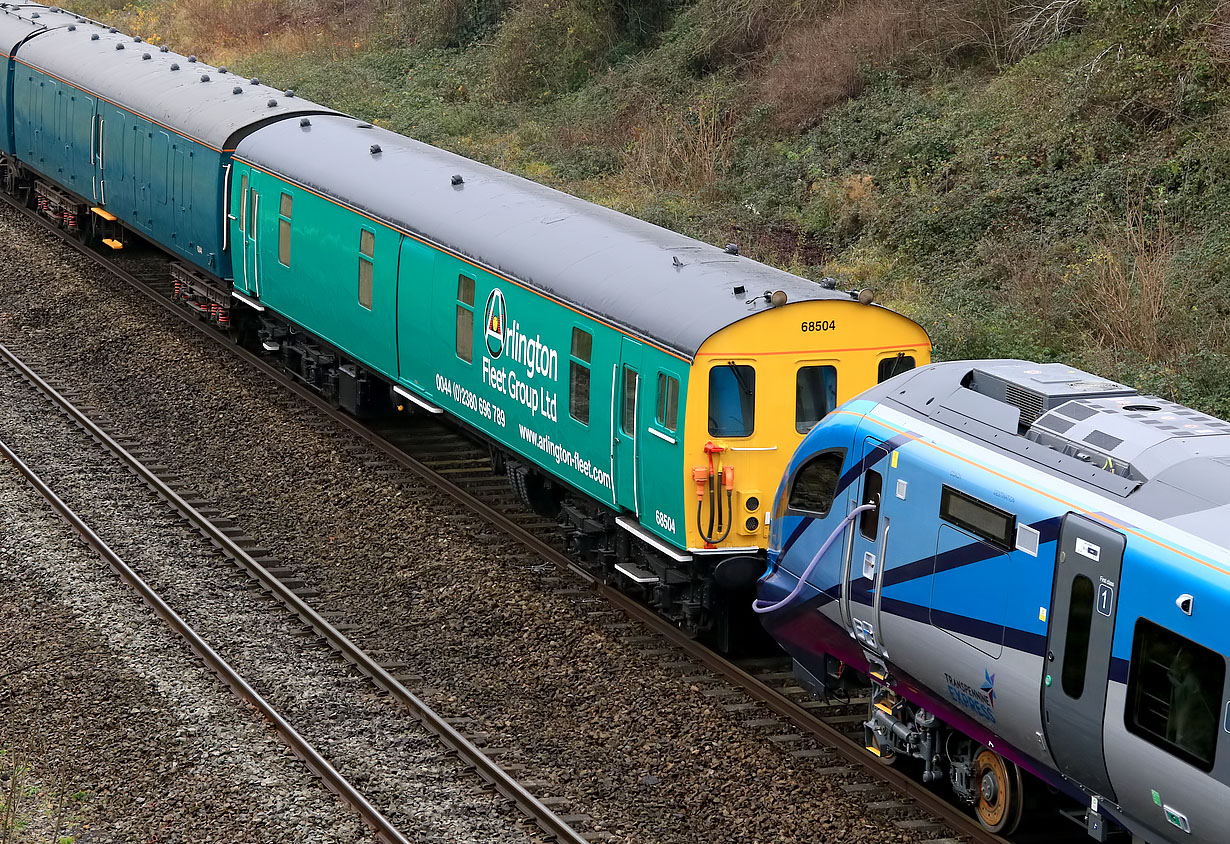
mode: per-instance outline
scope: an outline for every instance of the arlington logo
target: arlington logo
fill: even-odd
[[[485,341],[487,349],[493,359],[499,358],[504,350],[506,331],[506,305],[501,289],[495,288],[488,297],[485,308]]]

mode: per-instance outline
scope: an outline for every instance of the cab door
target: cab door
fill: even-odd
[[[258,190],[258,173],[252,169],[240,174],[240,190],[234,192],[237,205],[232,212],[238,216],[240,225],[239,247],[241,262],[241,271],[236,274],[235,284],[254,297],[260,297],[258,221],[260,208],[260,196]]]
[[[879,617],[884,568],[883,557],[890,527],[888,517],[883,514],[880,504],[888,470],[888,451],[880,440],[868,436],[864,442],[860,460],[867,466],[857,484],[857,497],[850,499],[850,509],[865,504],[874,504],[876,509],[865,511],[854,519],[848,529],[849,533],[842,600],[849,632],[868,652],[878,658],[888,656],[881,638]]]
[[[1060,771],[1104,798],[1115,801],[1104,758],[1103,729],[1120,574],[1126,539],[1121,533],[1070,511],[1063,519],[1058,543],[1042,691],[1043,722],[1049,748]]]
[[[643,345],[623,336],[620,357],[613,386],[614,398],[612,405],[613,452],[612,457],[616,504],[640,516],[640,462],[638,432],[642,386],[641,372]]]

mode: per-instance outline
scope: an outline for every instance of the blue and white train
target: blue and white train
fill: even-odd
[[[1226,657],[1230,648],[1230,423],[1063,365],[979,360],[931,365],[887,381],[830,414],[805,437],[777,494],[767,570],[756,601],[770,633],[793,655],[800,678],[817,690],[831,690],[854,670],[869,677],[873,691],[866,727],[869,750],[886,759],[918,758],[926,780],[946,779],[990,830],[1009,833],[1023,817],[1023,786],[1030,774],[1081,801],[1086,829],[1097,841],[1118,835],[1134,842],[1217,844],[1230,840],[1230,699]]]

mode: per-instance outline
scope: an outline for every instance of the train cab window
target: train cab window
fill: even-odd
[[[945,520],[974,534],[1006,550],[1012,550],[1015,545],[1016,517],[1002,510],[964,493],[944,485],[942,489],[940,505],[940,517]]]
[[[278,260],[283,266],[290,267],[291,234],[291,221],[293,202],[293,198],[284,192],[280,196],[279,219],[278,252]]]
[[[569,393],[569,412],[572,418],[584,425],[589,424],[590,396],[590,366],[592,354],[592,334],[574,326],[572,333],[570,356]]]
[[[635,439],[636,427],[636,408],[639,379],[637,371],[626,366],[623,369],[622,387],[623,401],[623,409],[621,426],[624,433]]]
[[[835,498],[844,458],[844,451],[828,451],[815,456],[798,471],[791,486],[788,501],[789,508],[821,516],[827,515]]]
[[[664,373],[659,373],[658,382],[657,405],[655,419],[657,425],[668,431],[674,432],[677,428],[679,381],[675,378]]]
[[[1131,732],[1160,748],[1206,771],[1213,769],[1225,678],[1225,657],[1143,618],[1138,620],[1135,627],[1126,701],[1125,726]]]
[[[801,366],[796,373],[796,430],[801,433],[806,433],[837,406],[837,372],[835,367],[830,365]]]
[[[903,352],[892,358],[885,358],[879,362],[877,382],[881,383],[895,376],[916,368],[916,358]]]
[[[714,367],[709,372],[709,433],[714,436],[731,437],[748,437],[754,432],[755,394],[756,371],[752,366],[732,362]]]
[[[875,504],[875,509],[864,511],[860,516],[860,531],[863,537],[873,542],[877,539],[880,509],[879,507],[883,482],[882,474],[874,470],[867,470],[863,482],[863,492],[861,504]]]
[[[468,363],[472,362],[473,356],[473,342],[475,286],[474,280],[464,275],[459,275],[456,311],[456,352],[457,356]]]
[[[361,229],[358,262],[358,300],[360,305],[368,310],[372,310],[373,294],[374,264],[374,233],[366,229]]]

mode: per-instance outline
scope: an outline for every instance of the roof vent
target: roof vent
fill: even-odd
[[[99,40],[99,36],[100,37],[98,33],[92,33],[91,36],[91,40],[94,41]]]
[[[210,78],[208,74],[202,74],[200,78],[201,83],[202,82],[207,82],[211,79]]]
[[[358,124],[357,123],[357,128],[364,129],[370,129],[374,126],[370,123],[363,122]]]
[[[243,89],[239,86],[236,86],[232,89],[232,93],[237,95],[243,93]]]
[[[739,255],[739,246],[735,243],[731,242],[725,246],[724,251],[726,254],[735,255]]]
[[[307,128],[311,126],[311,123],[308,117],[303,117],[300,121],[300,128]]]
[[[198,60],[196,56],[191,54],[188,58],[189,63],[196,63]]]
[[[228,69],[225,66],[221,66],[217,69],[220,74],[224,74],[228,73]]]
[[[118,29],[114,27],[109,27],[108,31],[113,34],[118,32]]]
[[[142,54],[142,60],[151,60],[152,56],[147,52]]]
[[[379,155],[382,151],[380,145],[376,144],[372,144],[370,147],[370,152],[372,156]]]
[[[260,82],[259,78],[254,77],[249,80],[251,85],[258,85],[261,83]]]
[[[122,42],[118,42],[114,45],[116,50],[121,50],[125,49],[124,45]]]
[[[1020,362],[984,365],[973,370],[970,389],[1020,409],[1020,427],[1030,427],[1041,415],[1073,399],[1107,398],[1138,395],[1135,390],[1062,364],[1040,364]]]
[[[454,186],[458,186],[464,184],[464,178],[459,174],[454,174],[451,178],[451,184]]]
[[[825,277],[819,280],[819,285],[822,289],[833,290],[837,288],[837,279],[832,277]]]
[[[160,52],[165,53],[169,51],[169,47],[166,45],[162,45],[158,48]]]
[[[291,89],[287,89],[283,92],[285,97],[291,98],[295,96],[295,92]]]
[[[70,31],[74,31],[76,30],[76,26],[75,24],[71,24],[66,28]]]
[[[36,12],[32,14],[32,18],[38,18],[40,17],[39,13]]]
[[[278,103],[276,99],[270,99],[267,101],[267,105],[270,109],[276,107]]]
[[[743,285],[738,285],[733,287],[733,294],[736,296],[740,296],[745,295],[746,291],[746,287]]]
[[[138,36],[134,36],[133,39],[134,42],[138,43],[142,42],[142,37]]]
[[[179,71],[180,67],[178,63],[172,63],[170,66],[170,70],[175,71]]]

